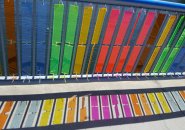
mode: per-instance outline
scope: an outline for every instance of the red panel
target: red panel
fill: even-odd
[[[138,38],[136,44],[141,45],[142,45],[145,39],[150,28],[155,17],[155,12],[148,12],[148,13],[145,20],[140,33]]]
[[[130,46],[127,46],[123,47],[123,51],[122,49],[121,55],[118,61],[118,64],[117,64],[115,72],[121,72],[126,59],[128,53],[130,48]]]
[[[108,73],[112,73],[114,65],[116,61],[120,48],[120,46],[114,46],[112,50],[112,52],[107,66],[106,71]]]
[[[102,46],[101,50],[100,51],[99,58],[98,56],[98,61],[96,66],[95,73],[101,73],[103,68],[104,63],[106,58],[109,47],[110,46]]]
[[[132,17],[133,16],[133,12],[131,11],[125,11],[124,14],[124,16],[123,16],[121,24],[116,38],[115,44],[116,44],[119,45],[117,44],[121,45],[125,36],[126,33]]]
[[[127,45],[129,45],[133,34],[135,29],[140,17],[142,10],[138,13],[138,15],[136,19],[133,27],[128,40],[127,43]]]
[[[125,72],[131,72],[135,63],[135,62],[138,57],[139,53],[141,49],[141,46],[134,46],[134,47],[131,54],[125,69]]]
[[[116,22],[117,23],[120,12],[120,10],[118,9],[112,9],[110,15],[108,23],[106,30],[105,36],[103,42],[103,44],[110,44],[112,39],[113,34],[116,26]]]

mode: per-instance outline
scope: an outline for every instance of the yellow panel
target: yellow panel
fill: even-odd
[[[65,108],[65,99],[63,98],[58,98],[60,99],[56,99],[56,103],[55,106],[53,119],[52,123],[53,125],[58,124],[62,124],[63,122],[63,116]]]
[[[75,63],[73,73],[76,74],[80,74],[81,70],[84,57],[84,53],[85,53],[86,46],[82,45],[78,45],[78,48],[77,49]]]
[[[105,15],[107,10],[107,8],[100,8],[98,14],[95,27],[92,40],[91,44],[97,44],[99,39],[102,27],[104,20]]]
[[[161,114],[161,111],[158,105],[158,102],[155,97],[154,93],[148,93],[148,96],[152,106],[156,114]]]
[[[88,65],[87,69],[86,74],[88,74],[91,64],[93,53],[94,55],[94,50],[95,46],[94,44],[91,50],[90,59],[89,57]]]
[[[50,100],[45,100],[43,105],[40,119],[39,126],[48,126],[49,124],[50,117],[53,105],[54,100],[52,99],[48,99]]]
[[[82,23],[80,35],[79,42],[79,44],[86,44],[87,39],[90,25],[92,15],[93,7],[91,6],[87,6],[89,7],[84,7],[84,10]]]
[[[146,67],[145,68],[144,72],[146,73],[149,72],[152,65],[160,49],[160,47],[156,47],[154,50],[154,51],[151,57],[150,56],[149,62],[148,62]]]
[[[173,15],[171,16],[170,16],[166,25],[161,35],[157,44],[157,46],[162,46],[162,45],[164,42],[168,34],[171,29],[172,26],[175,21],[176,17],[177,16]]]
[[[165,97],[164,96],[161,92],[157,93],[156,94],[162,107],[164,111],[164,113],[170,113],[171,111],[167,102],[166,101]]]

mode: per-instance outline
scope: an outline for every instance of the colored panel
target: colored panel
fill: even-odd
[[[160,29],[164,20],[165,16],[165,14],[158,14],[157,18],[151,32],[147,42],[146,44],[148,45],[152,45],[154,44],[159,32],[160,32]],[[147,56],[149,55],[150,51],[150,47],[146,46],[145,45],[144,50],[142,53],[136,68],[135,72],[141,72],[146,60],[147,60]]]
[[[23,128],[33,127],[37,124],[36,123],[38,116],[41,104],[41,100],[37,100],[39,101],[31,101],[30,105],[25,118],[24,121]]]
[[[106,46],[102,45],[98,59],[95,71],[95,73],[101,73],[106,59],[107,54],[109,47],[110,46]]]
[[[184,29],[180,37],[175,46],[176,48],[180,48],[184,43],[185,37],[185,29]]]
[[[152,55],[149,60],[146,67],[145,66],[144,72],[149,72],[152,66],[154,61],[155,61],[155,59],[157,56],[160,50],[160,47],[156,47],[153,52]]]
[[[131,21],[133,15],[133,11],[132,11],[126,10],[128,11],[125,11],[123,16],[121,24],[119,28],[119,29],[115,42],[115,44],[120,45],[122,44],[124,39],[129,25],[130,25],[130,21]]]
[[[65,108],[66,99],[64,98],[59,98],[57,99],[56,100],[55,105],[54,112],[52,120],[52,125],[54,125],[63,124],[64,120],[64,116]]]
[[[138,116],[142,116],[143,115],[142,112],[141,107],[139,103],[138,98],[136,94],[129,94],[130,96],[131,103],[134,110],[135,116],[137,117]]]
[[[164,48],[164,49],[155,67],[153,71],[154,72],[159,72],[159,70],[167,55],[170,49],[171,48],[168,47]]]
[[[84,97],[79,97],[79,110],[78,115],[79,113],[78,118],[79,116],[78,121],[81,122],[88,121],[89,117],[89,113],[88,109],[89,111],[88,107],[89,109],[88,104],[89,106],[88,101],[88,97],[86,96],[82,96]]]
[[[154,93],[149,93],[147,94],[150,102],[155,114],[161,114],[162,112],[160,108],[159,104],[156,98]]]
[[[47,42],[46,44],[47,38],[47,34],[48,30],[47,29],[49,21],[48,22],[49,12],[49,2],[45,2],[44,5],[42,1],[37,1],[36,8],[36,23],[37,21],[36,26],[36,71],[36,75],[44,75],[45,73],[46,67],[45,69],[46,61],[46,50]]]
[[[122,105],[123,109],[123,113],[125,117],[133,117],[132,110],[131,112],[131,107],[129,103],[129,100],[127,95],[123,94],[124,95],[120,95]]]
[[[179,107],[178,106],[170,92],[164,92],[164,94],[173,112],[177,112],[180,111]]]
[[[171,53],[167,60],[166,61],[161,71],[161,72],[165,72],[164,73],[168,71],[169,68],[174,60],[176,56],[179,51],[179,48],[174,48]]]
[[[177,91],[173,91],[172,93],[179,106],[182,111],[185,111],[185,103]]]
[[[97,44],[99,40],[100,35],[102,28],[103,24],[107,9],[105,8],[100,8],[98,12],[98,14],[96,22],[94,31],[91,43],[93,44]]]
[[[141,45],[143,45],[144,41],[151,26],[155,17],[155,12],[148,12],[146,18],[144,22],[141,30],[139,34],[138,39],[137,38],[136,44]]]
[[[68,18],[67,29],[66,34],[66,38],[65,43],[74,44],[75,37],[77,24],[78,13],[79,7],[76,5],[70,5],[69,7]]]
[[[169,106],[162,92],[158,92],[157,94],[156,92],[156,95],[158,99],[159,103],[160,103],[164,113],[171,113],[170,107]]]
[[[112,73],[116,60],[120,49],[120,46],[113,46],[109,60],[106,68],[106,72],[108,73]]]
[[[44,100],[44,101],[41,112],[40,119],[38,126],[48,126],[49,124],[49,122],[51,118],[51,114],[53,106],[54,100],[52,99],[47,99],[49,100]]]
[[[71,123],[76,122],[76,117],[77,111],[76,113],[77,109],[76,111],[77,107],[77,97],[73,96],[75,97],[68,98],[68,102],[67,109],[66,114],[67,112],[66,119],[66,123]]]
[[[117,95],[111,95],[110,98],[112,104],[113,118],[122,118],[123,116],[121,106],[119,99],[119,96]]]
[[[32,65],[32,32],[33,22],[32,18],[33,6],[33,1],[31,0],[26,1],[28,2],[22,1],[21,2],[20,7],[21,23],[21,70],[22,75],[31,75]]]
[[[73,51],[73,46],[69,45],[66,44],[64,48],[63,60],[62,65],[62,73],[67,74],[69,74],[70,70],[71,63],[71,59]]]
[[[28,104],[28,101],[19,101],[16,106],[14,110],[13,115],[12,115],[9,123],[7,128],[10,129],[20,128],[24,115]]]
[[[169,18],[167,23],[159,39],[157,43],[157,46],[162,46],[171,29],[175,21],[176,17],[175,15],[171,15]]]
[[[6,37],[8,42],[9,40],[9,43],[7,43],[7,51],[8,63],[8,67],[9,75],[12,75],[17,74],[17,55],[16,46],[15,41],[16,43],[15,21],[14,2],[13,0],[9,1],[11,0],[4,0],[4,11],[6,26]]]
[[[183,16],[181,16],[179,21],[178,22],[174,31],[171,37],[170,38],[170,39],[167,45],[168,47],[172,45],[175,38],[177,34],[178,33],[182,23],[183,22],[185,17]]]
[[[109,98],[106,94],[105,96],[101,96],[100,100],[101,98],[101,100],[102,115],[103,119],[107,120],[105,119],[111,119],[111,111],[109,102]]]
[[[142,47],[140,46],[134,46],[134,47],[128,61],[125,69],[125,72],[131,72],[135,64],[136,60],[137,59],[139,54]]]
[[[98,96],[90,96],[90,100],[91,104],[90,102],[91,106],[91,110],[90,108],[91,112],[90,111],[91,114],[91,120],[94,121],[96,120],[100,120],[100,114],[99,105]]]
[[[119,17],[120,11],[119,9],[112,9],[110,13],[110,14],[107,27],[106,30],[103,42],[103,44],[110,44],[111,42],[114,31]]]
[[[77,49],[75,63],[73,73],[76,74],[80,74],[81,72],[82,65],[84,57],[86,46],[82,45],[78,45],[78,48]]]
[[[4,127],[7,121],[12,109],[14,103],[12,101],[8,101],[4,103],[1,109],[0,114],[0,130],[2,130]]]
[[[145,115],[153,115],[153,113],[150,106],[146,96],[145,94],[139,94],[139,97],[144,111]]]
[[[121,72],[124,64],[125,64],[125,61],[130,48],[130,46],[124,46],[122,52],[121,51],[121,56],[119,57],[117,66],[116,67],[115,72]]]
[[[179,91],[180,94],[184,100],[185,102],[185,91]]]
[[[60,57],[59,58],[60,52],[60,47],[61,41],[62,29],[63,19],[64,5],[62,4],[55,4],[54,7],[54,12],[53,25],[52,42],[51,49],[50,66],[50,74],[57,74],[58,72],[59,61]]]
[[[93,7],[91,6],[87,7],[84,7],[84,10],[82,23],[80,35],[79,39],[79,43],[77,44],[86,44],[88,36],[89,29],[92,15]]]

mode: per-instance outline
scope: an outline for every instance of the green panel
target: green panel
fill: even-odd
[[[164,49],[155,67],[153,71],[154,73],[159,71],[160,68],[168,53],[170,49],[171,48],[168,47],[164,48]]]
[[[185,38],[185,29],[184,29],[180,37],[175,46],[177,48],[181,47],[183,45]]]
[[[181,16],[179,21],[178,22],[174,31],[167,45],[168,47],[171,46],[177,34],[178,33],[182,23],[185,17],[183,16]]]
[[[69,45],[66,44],[64,48],[64,52],[62,66],[62,73],[67,74],[69,74],[71,63],[71,59],[73,50],[73,46]]]
[[[74,5],[70,5],[69,9],[68,22],[67,26],[66,39],[66,43],[73,44],[74,44],[75,35],[77,22],[78,12],[78,6]]]
[[[51,50],[50,67],[50,74],[58,74],[59,59],[60,53],[60,45],[61,41],[62,27],[63,19],[64,5],[62,4],[55,4],[54,7],[54,14],[53,25],[52,42]]]
[[[178,48],[174,48],[171,53],[163,67],[161,72],[166,73],[173,62],[176,56],[180,49]]]

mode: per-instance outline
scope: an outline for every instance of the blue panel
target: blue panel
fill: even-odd
[[[32,4],[32,0],[28,0],[24,1],[19,1],[21,2],[20,5],[21,24],[21,50],[22,54],[21,58],[22,75],[31,75],[31,58],[32,60],[31,56],[32,40],[32,8],[33,8]]]
[[[179,66],[181,62],[182,64],[182,61],[185,55],[185,48],[182,48],[177,56],[174,61],[169,71],[170,72],[182,72],[183,71],[181,67]],[[184,65],[185,67],[185,62]]]
[[[49,7],[49,1],[45,1],[43,5],[43,1],[37,1],[37,5],[36,10],[37,10],[36,14],[37,22],[37,26],[36,24],[37,28],[36,49],[36,75],[43,75],[45,74],[45,70],[46,54],[46,48],[47,40],[46,42],[47,36],[47,30],[48,26],[49,22],[48,24]]]

